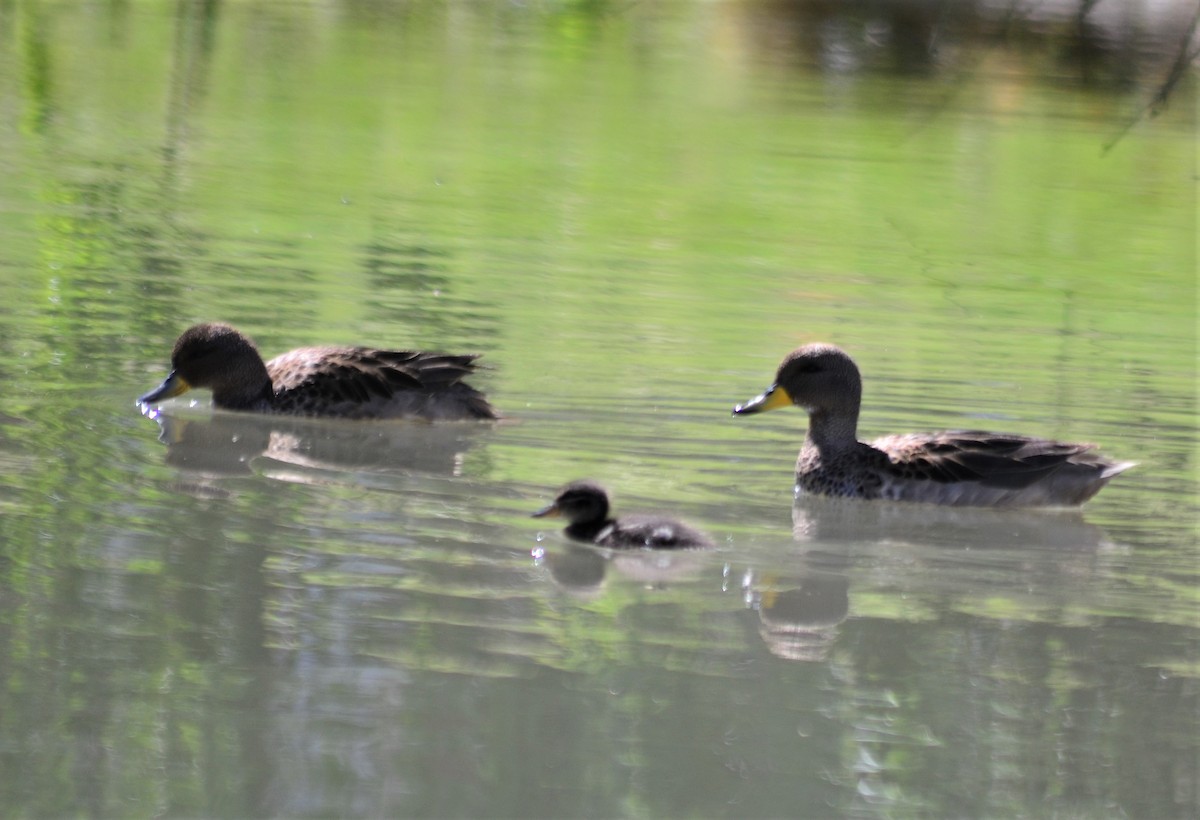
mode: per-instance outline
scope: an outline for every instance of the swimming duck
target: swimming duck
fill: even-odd
[[[301,416],[317,416],[350,419],[418,418],[428,420],[493,419],[499,417],[482,394],[461,380],[475,370],[475,355],[380,350],[366,347],[336,346],[298,348],[264,363],[252,341],[227,324],[205,323],[188,328],[177,340],[171,355],[172,371],[160,386],[137,399],[142,405],[179,395],[196,386],[212,389],[214,405],[222,409]]]
[[[572,539],[610,548],[644,548],[677,549],[713,547],[713,543],[707,535],[677,520],[655,515],[635,515],[618,519],[609,517],[609,498],[604,488],[594,481],[580,480],[566,485],[551,504],[534,513],[533,518],[564,516],[569,522],[564,532]]]
[[[734,408],[734,415],[746,415],[794,404],[809,412],[808,431],[796,465],[796,490],[817,495],[893,500],[963,506],[1078,506],[1091,498],[1113,477],[1133,466],[1135,462],[1114,462],[1092,451],[1093,445],[976,431],[962,431],[886,436],[868,444],[857,440],[856,430],[861,398],[861,375],[853,359],[842,350],[830,344],[808,344],[785,356],[773,383],[763,394]]]

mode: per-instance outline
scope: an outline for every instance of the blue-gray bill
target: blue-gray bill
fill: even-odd
[[[180,395],[189,390],[191,386],[173,370],[159,386],[141,396],[137,399],[136,404],[144,405],[157,402]]]

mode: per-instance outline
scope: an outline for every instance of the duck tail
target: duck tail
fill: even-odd
[[[1108,465],[1100,472],[1100,479],[1107,480],[1135,466],[1139,463],[1135,461],[1123,461]]]

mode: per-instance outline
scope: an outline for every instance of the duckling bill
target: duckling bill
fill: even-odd
[[[763,394],[734,408],[734,415],[748,415],[791,405],[802,407],[810,414],[807,434],[796,464],[796,490],[818,495],[931,503],[947,505],[1005,507],[1078,506],[1090,499],[1115,476],[1134,466],[1134,462],[1115,462],[1093,451],[1093,445],[978,431],[903,434],[883,437],[869,443],[858,441],[856,429],[861,402],[861,374],[851,356],[831,344],[811,344],[794,350],[782,361],[773,384]]]
[[[417,418],[427,420],[497,419],[498,415],[482,393],[462,381],[476,370],[475,356],[411,351],[393,351],[354,346],[301,347],[264,362],[254,344],[240,332],[227,324],[205,323],[188,328],[176,341],[171,357],[172,370],[163,383],[137,400],[142,405],[177,396],[193,388],[210,388],[215,406],[228,410],[350,419]]]
[[[610,504],[608,494],[602,486],[593,481],[581,480],[566,485],[551,504],[532,514],[532,517],[565,517],[569,523],[564,531],[571,539],[611,548],[693,549],[713,547],[713,543],[707,535],[682,522],[666,517],[654,515],[636,515],[619,518],[609,517]]]

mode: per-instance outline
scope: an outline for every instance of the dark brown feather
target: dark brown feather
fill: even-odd
[[[736,415],[749,415],[791,403],[809,411],[809,428],[796,465],[796,488],[810,494],[968,506],[1057,506],[1082,504],[1118,474],[1133,466],[1133,462],[1115,462],[1093,451],[1093,445],[979,431],[959,431],[888,436],[867,444],[857,440],[857,424],[861,400],[861,376],[855,362],[843,351],[829,344],[810,344],[793,351],[781,362],[773,385],[760,396],[733,409]]]
[[[493,419],[498,417],[482,393],[467,385],[462,379],[475,371],[475,356],[343,346],[297,348],[264,363],[252,342],[234,328],[221,324],[203,324],[187,329],[177,342],[171,359],[179,378],[170,377],[163,387],[142,398],[149,400],[193,387],[212,388],[215,405],[228,409],[258,412],[357,419],[414,417],[428,420]]]

